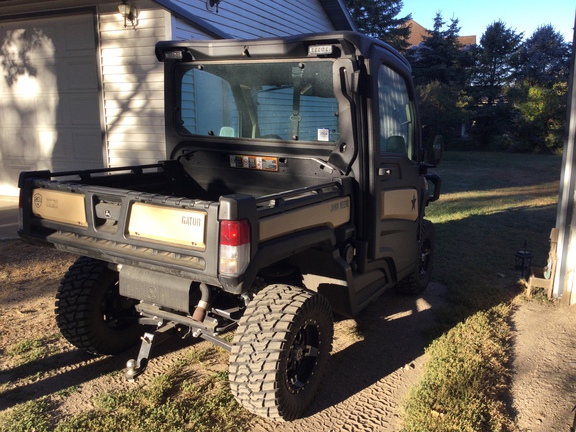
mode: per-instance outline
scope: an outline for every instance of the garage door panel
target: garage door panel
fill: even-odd
[[[36,116],[37,112],[36,107],[36,100],[37,99],[17,96],[13,96],[10,101],[10,105],[4,109],[0,110],[1,114],[3,129],[11,129],[13,128],[17,130],[25,126],[37,124],[37,120]]]
[[[91,95],[80,95],[74,94],[69,97],[70,103],[70,125],[87,126],[93,126],[98,119],[99,111],[99,102]]]
[[[72,56],[74,51],[85,50],[92,52],[94,51],[96,47],[94,34],[91,32],[86,32],[85,29],[94,27],[92,16],[80,17],[79,22],[73,23],[69,23],[64,29],[65,31],[66,51],[71,52]]]
[[[91,13],[71,16],[37,18],[24,21],[0,23],[0,86],[2,97],[0,101],[0,119],[2,126],[0,137],[0,171],[13,173],[15,166],[25,166],[29,169],[62,169],[71,170],[81,166],[100,167],[104,166],[100,99],[94,19]],[[6,175],[0,178],[0,189],[7,190]],[[17,183],[17,174],[9,180],[14,188]]]
[[[103,156],[102,148],[98,144],[102,142],[102,132],[99,130],[95,130],[91,131],[74,132],[72,138],[74,143],[82,143],[82,146],[76,145],[72,146],[73,150],[73,156],[76,160],[89,162],[96,159],[102,160]]]
[[[2,147],[2,153],[3,157],[21,159],[24,161],[30,162],[38,159],[38,153],[42,147],[39,142],[37,131],[35,128],[24,127],[16,129],[3,130],[3,135],[4,141]]]
[[[89,89],[92,90],[98,87],[97,69],[93,67],[94,63],[90,63],[86,57],[75,60],[69,60],[66,62],[67,80],[67,88],[70,90],[85,90]]]

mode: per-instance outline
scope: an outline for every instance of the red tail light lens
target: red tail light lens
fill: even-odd
[[[250,226],[247,220],[233,221],[225,220],[227,221],[221,221],[220,226],[220,245],[229,246],[239,246],[250,242]]]
[[[250,240],[251,236],[250,225],[247,220],[233,221],[226,220],[220,222],[219,273],[228,276],[238,276],[244,272],[248,266],[250,259]]]

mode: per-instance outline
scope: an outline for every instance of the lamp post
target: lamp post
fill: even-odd
[[[529,270],[531,266],[532,254],[531,252],[527,251],[527,243],[525,240],[524,243],[523,248],[515,253],[515,269],[521,271],[521,278],[527,278],[529,274]]]

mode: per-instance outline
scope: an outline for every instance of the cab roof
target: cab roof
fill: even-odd
[[[155,52],[159,61],[177,60],[182,61],[233,60],[262,59],[278,59],[303,58],[315,56],[334,57],[370,57],[376,45],[409,68],[409,63],[399,52],[386,43],[359,33],[350,31],[343,32],[318,33],[271,38],[249,39],[200,40],[180,41],[162,41],[157,43]],[[336,48],[329,54],[309,54],[309,46],[332,46]]]

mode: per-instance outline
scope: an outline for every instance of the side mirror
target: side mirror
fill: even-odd
[[[426,151],[426,162],[433,166],[437,166],[440,162],[442,158],[444,150],[444,137],[441,135],[436,135],[432,144]]]
[[[441,180],[440,176],[434,173],[430,173],[425,175],[426,180],[433,186],[433,190],[431,195],[429,195],[427,203],[431,202],[436,201],[439,199],[441,191]]]

